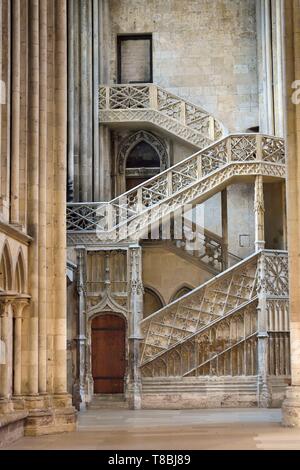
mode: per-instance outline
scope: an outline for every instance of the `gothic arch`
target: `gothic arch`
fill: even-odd
[[[160,294],[156,289],[152,287],[144,286],[144,307],[143,318],[145,318],[155,312],[159,310],[165,306],[165,302]]]
[[[8,242],[6,241],[5,240],[3,247],[1,256],[0,267],[0,291],[8,291],[12,289],[12,259]]]
[[[178,288],[177,288],[175,292],[173,294],[170,299],[170,302],[172,302],[178,299],[184,295],[185,295],[194,289],[195,288],[187,284],[183,284]]]
[[[141,142],[145,142],[151,146],[155,150],[159,157],[160,161],[160,170],[162,171],[167,168],[168,156],[166,148],[163,142],[158,137],[153,134],[149,132],[144,130],[140,130],[128,136],[121,141],[118,156],[118,166],[120,175],[125,173],[126,163],[128,156],[133,149],[137,144]]]
[[[14,277],[13,282],[14,280],[14,289],[19,293],[24,293],[25,291],[26,282],[25,267],[25,262],[23,252],[21,248],[20,247],[19,251],[15,268]]]

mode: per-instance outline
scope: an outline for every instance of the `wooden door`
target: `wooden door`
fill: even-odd
[[[125,320],[117,315],[111,314],[106,314],[94,318],[92,321],[92,372],[94,383],[94,393],[108,394],[115,393],[123,393],[124,389],[125,361]]]

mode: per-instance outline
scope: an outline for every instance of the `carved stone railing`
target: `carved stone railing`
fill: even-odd
[[[266,367],[269,375],[289,375],[290,368],[289,362],[288,289],[288,264],[287,253],[265,250],[250,257],[160,310],[151,315],[141,322],[143,337],[141,366],[143,377],[219,375],[256,375],[258,370],[258,359],[257,342],[259,337],[268,338],[268,355]],[[266,323],[262,320],[266,316]]]
[[[267,367],[269,376],[290,376],[290,358],[289,315],[288,267],[288,258],[286,252],[273,252],[268,250],[262,253],[259,274],[259,282],[258,289],[261,295],[265,296],[265,316],[266,328],[268,336],[268,363]]]
[[[185,204],[194,204],[203,202],[239,176],[250,178],[259,175],[277,178],[285,178],[285,152],[283,139],[257,134],[238,134],[229,136],[196,153],[138,186],[107,203],[91,203],[68,204],[67,215],[67,227],[69,235],[80,232],[97,232],[98,240],[111,240],[116,242],[120,240],[142,238],[145,231],[152,224],[158,223],[179,209]]]
[[[201,107],[194,104],[169,92],[154,84],[126,84],[106,86],[102,85],[99,88],[99,117],[100,123],[106,124],[118,122],[149,122],[160,127],[185,141],[198,147],[203,148],[222,137],[224,134],[224,129],[221,123]]]
[[[162,376],[166,377],[175,376],[187,377],[191,376],[212,375],[257,375],[257,343],[256,339],[257,329],[257,298],[244,305],[236,309],[228,315],[226,315],[212,325],[208,326],[193,336],[142,367],[142,375],[145,377],[155,377]],[[244,350],[245,346],[247,350],[247,360],[240,360],[244,355]]]
[[[228,268],[228,248],[222,237],[201,226],[197,223],[185,217],[183,223],[182,229],[177,240],[175,230],[172,231],[172,242],[175,247],[185,252],[199,261],[217,272],[221,272]],[[241,258],[235,257],[236,259],[235,263],[242,260]]]
[[[141,322],[142,333],[144,337],[142,352],[142,364],[149,362],[171,348],[223,317],[229,312],[255,297],[255,285],[257,266],[257,254],[242,262],[224,273],[215,277],[196,289],[151,315]]]

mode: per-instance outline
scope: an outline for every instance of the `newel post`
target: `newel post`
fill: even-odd
[[[271,393],[268,381],[268,346],[269,342],[268,329],[268,322],[267,299],[266,284],[265,259],[265,253],[263,252],[259,255],[258,264],[258,283],[257,292],[258,296],[257,317],[257,356],[258,362],[257,381],[258,379],[257,386],[258,406],[264,408],[269,407],[271,402]]]
[[[86,408],[86,349],[87,345],[86,326],[86,298],[85,285],[86,287],[85,278],[86,254],[86,249],[82,246],[76,247],[77,255],[77,265],[78,269],[77,280],[78,308],[77,331],[76,341],[77,345],[77,367],[76,380],[74,386],[74,394],[76,398],[76,406],[81,410]]]
[[[149,108],[157,110],[158,108],[158,90],[156,85],[152,84],[150,85],[149,86]]]
[[[128,400],[130,409],[141,409],[141,398],[142,388],[140,362],[140,348],[142,337],[140,329],[140,323],[143,317],[143,292],[144,294],[142,279],[142,248],[137,244],[131,244],[128,251],[129,263],[129,277],[130,306],[129,327],[129,363],[128,386]]]

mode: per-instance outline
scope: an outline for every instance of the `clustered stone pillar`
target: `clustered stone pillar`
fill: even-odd
[[[142,271],[142,249],[138,244],[129,246],[129,255],[130,277],[129,281],[130,293],[130,307],[129,330],[129,366],[128,389],[128,401],[130,409],[141,409],[141,388],[142,390],[140,363],[140,346],[142,338],[140,328],[140,323],[143,317],[143,294]]]
[[[256,7],[257,29],[257,45],[259,88],[259,126],[260,132],[273,135],[284,136],[284,128],[285,128],[283,107],[284,97],[284,76],[283,72],[284,68],[283,27],[284,15],[284,2],[281,0],[256,0]]]
[[[66,203],[67,92],[67,0],[1,0],[0,5],[1,37],[0,46],[1,64],[6,93],[5,106],[1,105],[2,127],[5,131],[5,143],[1,138],[1,158],[6,156],[2,181],[6,184],[1,190],[5,197],[0,203],[5,222],[13,224],[15,229],[23,230],[19,237],[26,239],[26,253],[28,245],[28,271],[25,265],[27,300],[21,299],[25,294],[12,291],[16,286],[7,286],[6,299],[1,294],[1,343],[6,349],[5,364],[1,364],[1,396],[8,398],[16,409],[29,410],[29,415],[25,425],[25,432],[32,435],[75,429],[75,411],[71,404],[71,397],[67,394],[66,369]]]
[[[99,83],[108,83],[110,66],[109,59],[109,35],[110,21],[108,0],[68,0],[68,147],[68,200],[84,202],[109,200],[111,195],[110,140],[110,132],[107,126],[99,125],[98,104],[98,91]]]
[[[99,0],[99,41],[100,45],[99,56],[99,82],[103,85],[110,85],[110,24],[111,22],[110,17],[109,0]],[[105,201],[110,200],[112,195],[111,186],[111,164],[110,151],[111,153],[110,144],[110,131],[108,127],[100,123],[99,130],[99,138],[100,142],[99,153],[99,162],[98,166],[99,170],[99,175],[96,175],[100,181],[99,193],[95,195],[97,201],[97,195],[101,201]]]
[[[285,45],[286,67],[286,86],[287,134],[286,142],[288,167],[287,188],[287,216],[289,263],[289,288],[290,320],[291,366],[291,386],[287,388],[286,398],[282,406],[283,418],[283,424],[287,426],[300,426],[300,237],[300,139],[300,105],[293,95],[295,89],[291,86],[295,80],[299,79],[300,61],[300,1],[292,0],[285,3]]]

